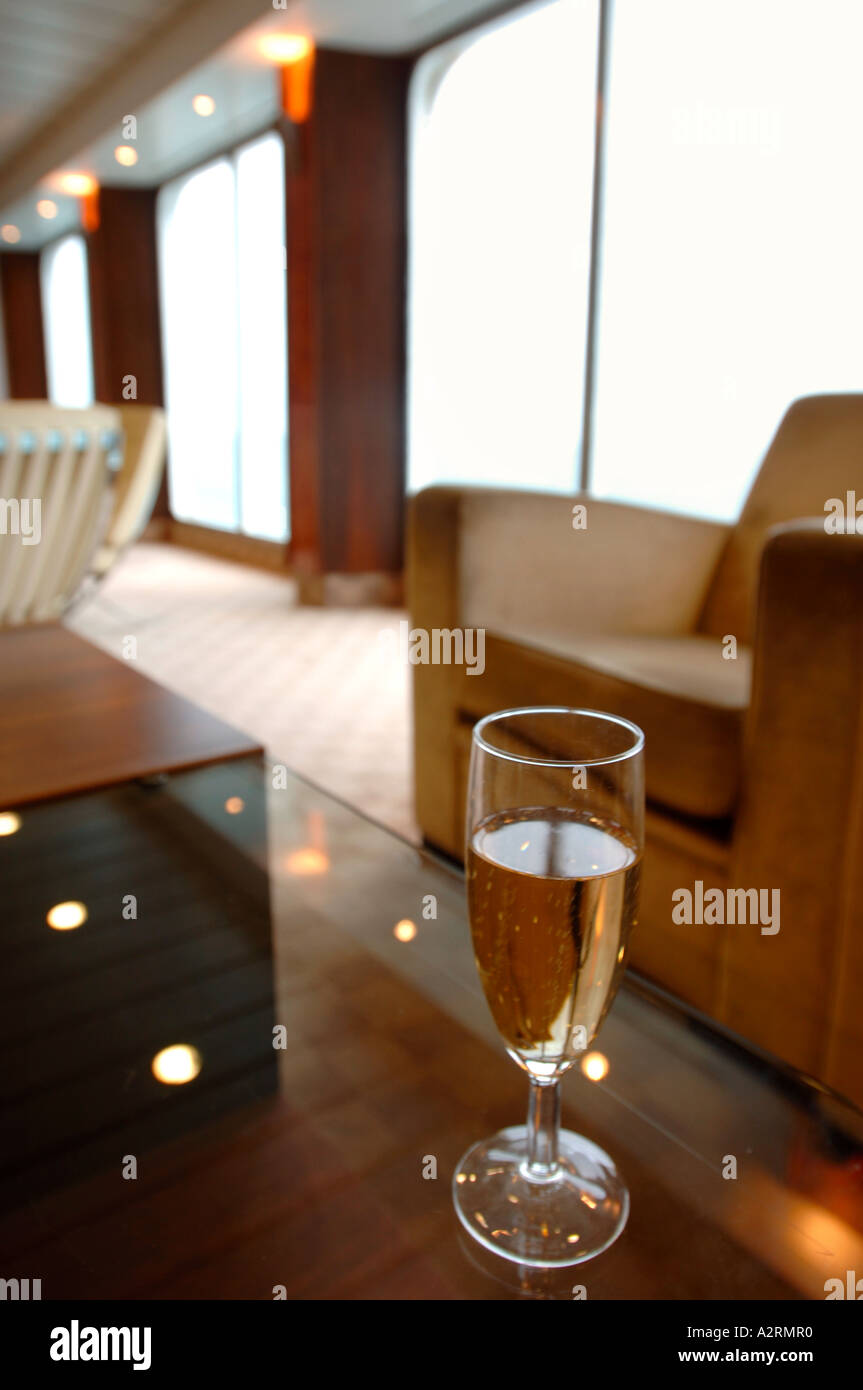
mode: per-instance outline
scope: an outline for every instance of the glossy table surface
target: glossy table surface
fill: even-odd
[[[609,1066],[600,1082],[573,1071],[564,1081],[564,1121],[611,1152],[629,1183],[632,1215],[620,1240],[602,1256],[561,1272],[539,1272],[495,1259],[463,1236],[451,1205],[450,1176],[462,1152],[476,1139],[523,1118],[527,1083],[498,1040],[474,970],[461,875],[292,775],[252,757],[22,808],[18,833],[0,838],[4,969],[0,983],[2,1146],[0,1161],[0,1274],[42,1280],[42,1298],[571,1299],[577,1285],[592,1299],[824,1299],[826,1281],[863,1268],[863,1119],[859,1112],[729,1041],[640,982],[628,978],[595,1045]],[[165,1085],[152,1074],[153,1057],[172,1044],[196,1050],[201,1071],[187,1084]],[[76,930],[52,931],[44,920],[52,904],[85,903],[88,919]]]

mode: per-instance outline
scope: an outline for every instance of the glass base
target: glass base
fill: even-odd
[[[472,1146],[460,1160],[453,1178],[453,1200],[459,1220],[474,1239],[499,1256],[526,1265],[545,1268],[578,1264],[606,1250],[622,1232],[629,1214],[629,1193],[610,1156],[586,1138],[566,1130],[560,1131],[558,1166],[551,1176],[537,1178],[527,1173],[527,1132],[525,1126],[514,1126]]]

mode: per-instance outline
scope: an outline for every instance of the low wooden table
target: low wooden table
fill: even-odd
[[[153,775],[247,756],[262,750],[253,740],[140,674],[133,661],[121,662],[59,625],[51,624],[0,631],[0,810]]]

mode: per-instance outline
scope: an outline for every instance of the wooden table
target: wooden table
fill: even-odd
[[[132,661],[120,662],[60,625],[51,624],[0,631],[0,810],[156,774],[247,756],[261,750],[253,740],[140,674]]]

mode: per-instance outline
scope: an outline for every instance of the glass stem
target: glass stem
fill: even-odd
[[[531,1077],[527,1123],[527,1166],[530,1176],[537,1180],[552,1178],[557,1171],[559,1126],[560,1122],[560,1081],[540,1082]]]

